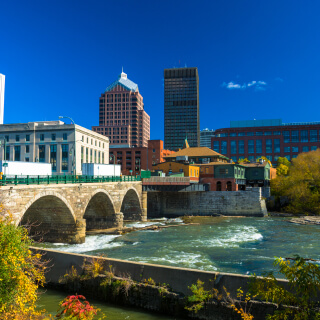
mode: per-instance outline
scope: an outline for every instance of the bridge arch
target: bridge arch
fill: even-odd
[[[139,194],[138,193],[136,189],[131,187],[126,192],[122,200],[121,209],[120,211],[122,212],[124,217],[122,218],[125,220],[137,221],[141,221],[142,219],[142,211]]]
[[[106,190],[102,189],[97,189],[91,196],[86,205],[84,214],[83,218],[86,219],[86,226],[87,230],[98,229],[105,229],[110,228],[115,226],[115,208],[114,203],[111,196]]]
[[[27,226],[29,230],[29,234],[36,240],[40,240],[50,242],[68,242],[73,243],[75,235],[77,232],[77,222],[72,208],[66,199],[61,195],[58,192],[46,192],[37,194],[35,197],[28,202],[21,213],[19,224]]]

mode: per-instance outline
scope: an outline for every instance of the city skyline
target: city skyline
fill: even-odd
[[[135,80],[143,94],[146,111],[151,117],[151,139],[164,139],[163,95],[163,69],[177,67],[197,67],[199,71],[200,119],[200,129],[208,128],[213,129],[228,127],[231,120],[282,118],[289,122],[312,121],[320,119],[319,100],[316,77],[320,68],[317,54],[320,44],[317,36],[320,25],[318,15],[320,4],[316,3],[301,4],[296,1],[271,1],[267,3],[249,1],[243,4],[233,0],[226,3],[214,3],[207,1],[196,7],[192,1],[182,1],[155,3],[143,1],[132,8],[129,1],[109,5],[102,1],[91,2],[79,1],[76,6],[70,1],[50,3],[39,1],[22,2],[13,0],[2,4],[0,15],[3,27],[1,31],[0,72],[6,76],[6,87],[4,123],[23,123],[31,121],[56,120],[61,113],[72,117],[76,123],[87,128],[98,125],[98,96],[122,69]],[[124,34],[130,35],[124,40]]]

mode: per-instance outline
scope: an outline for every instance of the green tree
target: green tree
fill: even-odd
[[[287,176],[289,172],[289,169],[291,165],[290,161],[285,157],[279,157],[277,161],[277,175],[280,176]]]
[[[316,320],[320,319],[320,305],[317,296],[319,294],[320,282],[320,267],[316,264],[314,260],[306,259],[297,256],[294,258],[276,258],[274,265],[279,266],[279,272],[285,276],[289,283],[288,289],[279,284],[273,273],[268,273],[264,278],[254,276],[251,283],[250,292],[263,300],[278,304],[278,308],[273,315],[267,315],[268,320],[283,320],[287,319],[298,320]]]
[[[273,195],[280,196],[284,196],[288,198],[288,204],[283,210],[293,213],[315,214],[320,215],[320,150],[313,151],[299,154],[297,158],[292,160],[292,163],[288,172],[287,176],[281,175],[271,181],[271,190]]]
[[[0,319],[38,319],[42,312],[36,311],[37,291],[39,286],[43,285],[44,281],[44,273],[45,265],[41,260],[41,255],[37,253],[33,253],[29,248],[32,243],[28,236],[28,232],[25,228],[15,225],[10,214],[0,204]]]

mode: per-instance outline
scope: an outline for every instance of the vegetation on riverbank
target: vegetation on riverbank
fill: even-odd
[[[33,244],[33,240],[28,237],[28,230],[21,226],[16,226],[11,214],[0,204],[0,320],[41,320],[52,319],[51,315],[47,315],[45,310],[38,310],[37,305],[39,294],[39,287],[43,287],[45,280],[45,273],[47,264],[42,255],[29,249]],[[78,320],[76,319],[88,320],[92,319],[98,310],[88,303],[83,296],[70,296],[60,303],[61,310],[56,317],[60,319]]]
[[[271,192],[273,196],[275,196],[278,208],[282,211],[297,214],[316,215],[320,215],[320,151],[318,148],[317,150],[299,154],[298,157],[292,160],[291,165],[288,160],[284,163],[281,159],[278,165],[277,173],[277,177],[271,181]]]

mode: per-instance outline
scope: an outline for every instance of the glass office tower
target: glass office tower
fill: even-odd
[[[185,138],[188,140],[190,147],[200,147],[200,135],[199,98],[199,85],[198,68],[175,68],[173,69],[164,69],[164,137],[165,149],[176,150],[183,147]]]

